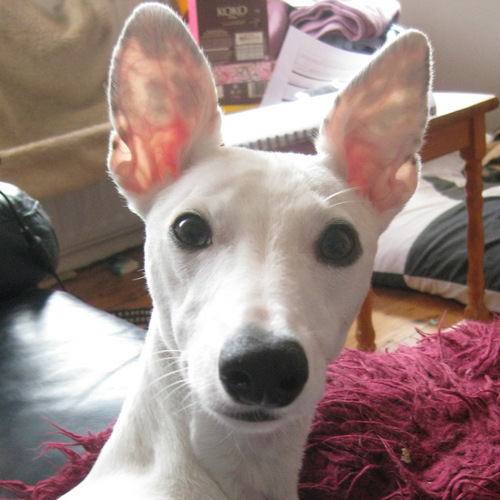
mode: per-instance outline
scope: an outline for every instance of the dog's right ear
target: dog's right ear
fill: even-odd
[[[401,210],[416,189],[419,172],[419,159],[417,153],[421,147],[428,116],[428,93],[431,81],[431,60],[430,47],[425,35],[417,31],[409,30],[384,49],[380,51],[370,64],[340,93],[333,108],[323,126],[317,144],[318,151],[331,157],[329,162],[346,181],[352,187],[363,197],[369,200],[382,217],[387,220]]]
[[[109,102],[111,118],[114,129],[112,133],[108,165],[113,178],[130,203],[132,209],[141,215],[145,214],[159,191],[178,177],[195,159],[221,143],[220,118],[215,84],[208,64],[182,20],[170,9],[164,5],[156,3],[146,3],[137,8],[127,22],[113,54],[109,83]]]

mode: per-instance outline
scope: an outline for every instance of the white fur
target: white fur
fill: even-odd
[[[214,87],[208,67],[177,17],[163,6],[149,4],[136,10],[115,51],[111,73],[110,103],[116,132],[108,163],[120,189],[146,224],[145,267],[154,310],[137,378],[109,440],[87,478],[64,499],[80,499],[285,500],[297,499],[297,483],[305,442],[316,405],[324,390],[326,365],[337,356],[368,289],[378,236],[413,193],[418,177],[418,157],[427,116],[426,96],[429,85],[429,48],[424,36],[414,31],[388,48],[342,93],[326,121],[318,142],[318,156],[260,152],[219,146],[219,115]],[[251,324],[273,335],[280,335],[298,342],[306,353],[309,371],[306,384],[291,404],[276,408],[264,408],[271,421],[249,422],[234,417],[249,407],[232,399],[221,384],[218,363],[221,350],[237,331]],[[357,259],[345,266],[333,265],[318,257],[318,241],[331,221],[344,221],[357,231],[362,251]],[[195,211],[209,222],[213,238],[212,244],[195,252],[179,246],[171,228],[179,214]],[[168,154],[160,150],[163,144],[170,145]]]

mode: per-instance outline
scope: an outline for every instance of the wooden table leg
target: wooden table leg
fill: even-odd
[[[471,122],[472,145],[465,149],[461,150],[461,156],[466,162],[465,170],[466,174],[466,203],[468,214],[467,241],[468,263],[468,275],[467,280],[469,303],[465,309],[465,316],[470,319],[488,321],[489,313],[484,303],[484,292],[485,284],[483,264],[484,258],[484,233],[482,215],[483,211],[482,182],[482,159],[486,152],[485,139],[485,115],[476,115]]]
[[[371,288],[370,288],[361,307],[360,311],[357,318],[357,324],[355,336],[357,341],[357,348],[362,351],[369,352],[375,351],[376,347],[375,340],[375,332],[372,321],[372,312],[373,292]]]

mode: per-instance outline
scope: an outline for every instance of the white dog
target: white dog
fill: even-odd
[[[419,162],[417,157],[427,120],[427,94],[430,83],[429,48],[425,35],[411,30],[378,54],[370,65],[339,95],[319,134],[316,156],[261,152],[221,146],[220,119],[216,91],[209,66],[180,19],[164,5],[147,3],[136,10],[128,22],[112,57],[109,97],[114,129],[108,166],[132,209],[144,219],[146,228],[145,267],[154,309],[136,385],[130,392],[112,434],[88,477],[64,499],[289,500],[298,499],[297,486],[303,451],[315,407],[324,390],[326,365],[338,355],[368,289],[378,236],[411,196],[418,182]]]

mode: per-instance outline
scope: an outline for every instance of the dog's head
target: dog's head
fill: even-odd
[[[179,354],[183,375],[204,409],[231,423],[277,420],[310,411],[323,391],[325,366],[340,352],[347,332],[367,292],[379,234],[412,195],[418,182],[419,164],[417,156],[427,120],[427,94],[429,86],[429,48],[425,35],[410,31],[384,50],[337,98],[318,136],[316,156],[260,152],[221,146],[220,116],[215,85],[207,62],[178,17],[159,3],[138,8],[128,23],[114,53],[110,79],[110,105],[114,129],[109,158],[110,172],[132,208],[146,221],[146,273],[155,308],[154,319],[165,345]]]

